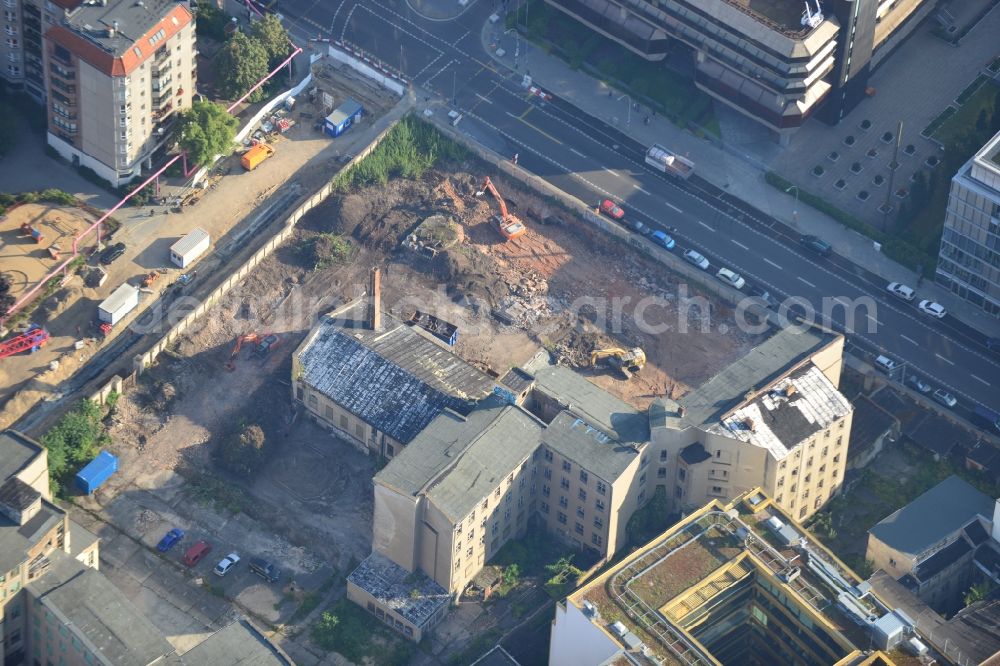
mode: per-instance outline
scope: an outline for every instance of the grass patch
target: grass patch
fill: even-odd
[[[290,623],[294,623],[307,617],[319,604],[321,600],[321,595],[317,592],[310,592],[305,595],[299,605],[294,612],[290,619]]]
[[[352,251],[350,240],[343,236],[332,233],[320,233],[308,241],[308,249],[313,266],[313,270],[321,270],[328,267],[343,263],[350,258]]]
[[[575,21],[567,20],[564,14],[550,7],[541,0],[532,0],[521,5],[517,15],[508,14],[506,28],[517,27],[526,37],[547,52],[557,55],[574,69],[581,69],[607,82],[658,112],[680,127],[689,128],[699,135],[722,136],[712,105],[712,99],[696,87],[690,78],[667,67],[663,61],[653,62],[643,58]],[[626,101],[621,101],[623,118],[627,114]]]
[[[976,79],[965,88],[958,96],[955,101],[960,106],[964,105],[982,85],[990,79],[984,75],[979,75]]]
[[[96,456],[100,448],[111,442],[102,421],[106,411],[101,406],[87,398],[79,402],[72,410],[60,418],[43,436],[40,441],[47,451],[50,486],[54,494],[61,496],[70,485],[76,473]]]
[[[935,259],[929,254],[904,239],[881,232],[873,226],[843,211],[815,194],[796,186],[799,193],[799,200],[829,216],[848,227],[882,244],[882,252],[895,261],[915,271],[921,268],[925,275],[932,275]],[[786,193],[794,185],[773,171],[765,173],[765,182]]]
[[[949,118],[955,114],[957,110],[954,106],[949,105],[940,113],[919,133],[926,138],[931,138]]]
[[[941,122],[930,135],[934,138],[947,146],[958,140],[971,129],[975,127],[981,113],[985,111],[987,117],[992,117],[999,88],[995,85],[982,85],[970,95],[960,109],[956,109],[950,106],[931,123],[932,125],[950,110]]]
[[[314,643],[327,652],[335,651],[353,663],[396,664],[407,663],[416,651],[416,646],[383,626],[371,615],[344,597],[326,608],[317,622],[312,627],[310,635]]]
[[[429,124],[410,114],[401,119],[388,133],[377,147],[366,157],[339,174],[333,180],[334,187],[340,191],[377,184],[384,185],[392,178],[419,179],[430,169],[441,163],[466,159],[471,155],[466,148],[446,137]]]
[[[192,498],[200,504],[229,512],[234,514],[242,511],[247,502],[247,495],[243,489],[212,475],[205,473],[198,473],[188,479],[188,487],[187,491]]]
[[[508,591],[522,579],[534,579],[541,582],[546,593],[553,599],[560,599],[577,587],[584,570],[588,569],[595,561],[594,556],[574,549],[537,528],[530,528],[524,537],[506,542],[491,563],[504,569],[504,584],[509,584]]]

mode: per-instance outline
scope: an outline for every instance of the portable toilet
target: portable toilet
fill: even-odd
[[[339,136],[353,125],[356,121],[360,119],[363,113],[363,108],[361,104],[352,98],[348,98],[327,117],[324,122],[324,131],[331,136],[335,137]]]

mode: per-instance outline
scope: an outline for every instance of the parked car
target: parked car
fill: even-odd
[[[635,232],[642,235],[648,235],[648,227],[641,222],[633,219],[628,222],[628,226]]]
[[[975,405],[970,419],[975,423],[993,434],[1000,434],[1000,414],[984,406],[978,404]]]
[[[899,367],[898,363],[889,357],[882,355],[878,355],[874,360],[874,366],[879,370],[887,374],[891,373]]]
[[[761,299],[767,307],[774,309],[778,308],[780,304],[778,300],[766,290],[761,287],[755,285],[751,285],[748,290],[748,293],[752,296]]]
[[[716,273],[716,277],[721,281],[736,289],[741,289],[745,286],[745,282],[744,278],[730,269],[723,267]]]
[[[830,255],[832,251],[832,247],[829,243],[814,235],[805,235],[800,238],[800,243],[808,249],[820,256],[825,257]]]
[[[888,284],[886,288],[888,292],[901,299],[908,302],[913,300],[915,297],[915,291],[911,288],[899,282],[893,282]]]
[[[119,242],[107,247],[100,255],[100,262],[104,265],[109,265],[124,254],[126,250],[126,246],[125,243]]]
[[[604,199],[600,204],[600,212],[606,215],[617,221],[621,221],[625,216],[625,211],[618,205],[610,199]]]
[[[918,309],[924,313],[939,319],[944,317],[947,313],[944,307],[937,303],[929,300],[921,300],[918,305]]]
[[[683,255],[684,259],[702,270],[708,270],[710,265],[708,260],[701,254],[694,250],[686,250]]]
[[[190,548],[186,552],[182,559],[182,560],[185,565],[193,567],[212,551],[212,546],[207,542],[203,540],[199,540]]]
[[[659,230],[652,233],[651,238],[653,241],[668,250],[672,250],[675,248],[676,244],[675,240],[664,232]]]
[[[927,394],[931,392],[932,388],[929,384],[922,380],[918,376],[913,375],[907,380],[914,389],[923,394]]]
[[[160,552],[167,552],[183,539],[184,535],[184,531],[178,528],[173,528],[161,539],[157,545],[157,550]]]
[[[276,582],[280,577],[280,570],[272,563],[266,560],[259,558],[254,558],[249,561],[249,567],[250,571],[264,579],[270,583]]]
[[[951,394],[943,389],[938,389],[933,392],[933,398],[941,404],[949,408],[954,408],[957,403],[957,399]]]
[[[233,552],[221,559],[212,572],[219,576],[224,576],[228,573],[240,562],[240,558],[238,554]]]

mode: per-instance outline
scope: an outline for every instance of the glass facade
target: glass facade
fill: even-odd
[[[961,168],[953,179],[945,219],[936,274],[937,282],[965,300],[975,305],[994,317],[1000,318],[1000,191],[975,177],[974,163],[982,157],[982,152]],[[996,168],[1000,173],[1000,164]]]

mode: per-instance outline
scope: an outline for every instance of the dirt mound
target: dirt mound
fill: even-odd
[[[509,288],[500,277],[500,268],[493,258],[464,247],[454,247],[443,254],[446,278],[448,283],[448,294],[457,300],[463,297],[472,300],[478,298],[486,301],[492,306],[496,306],[509,292]]]

